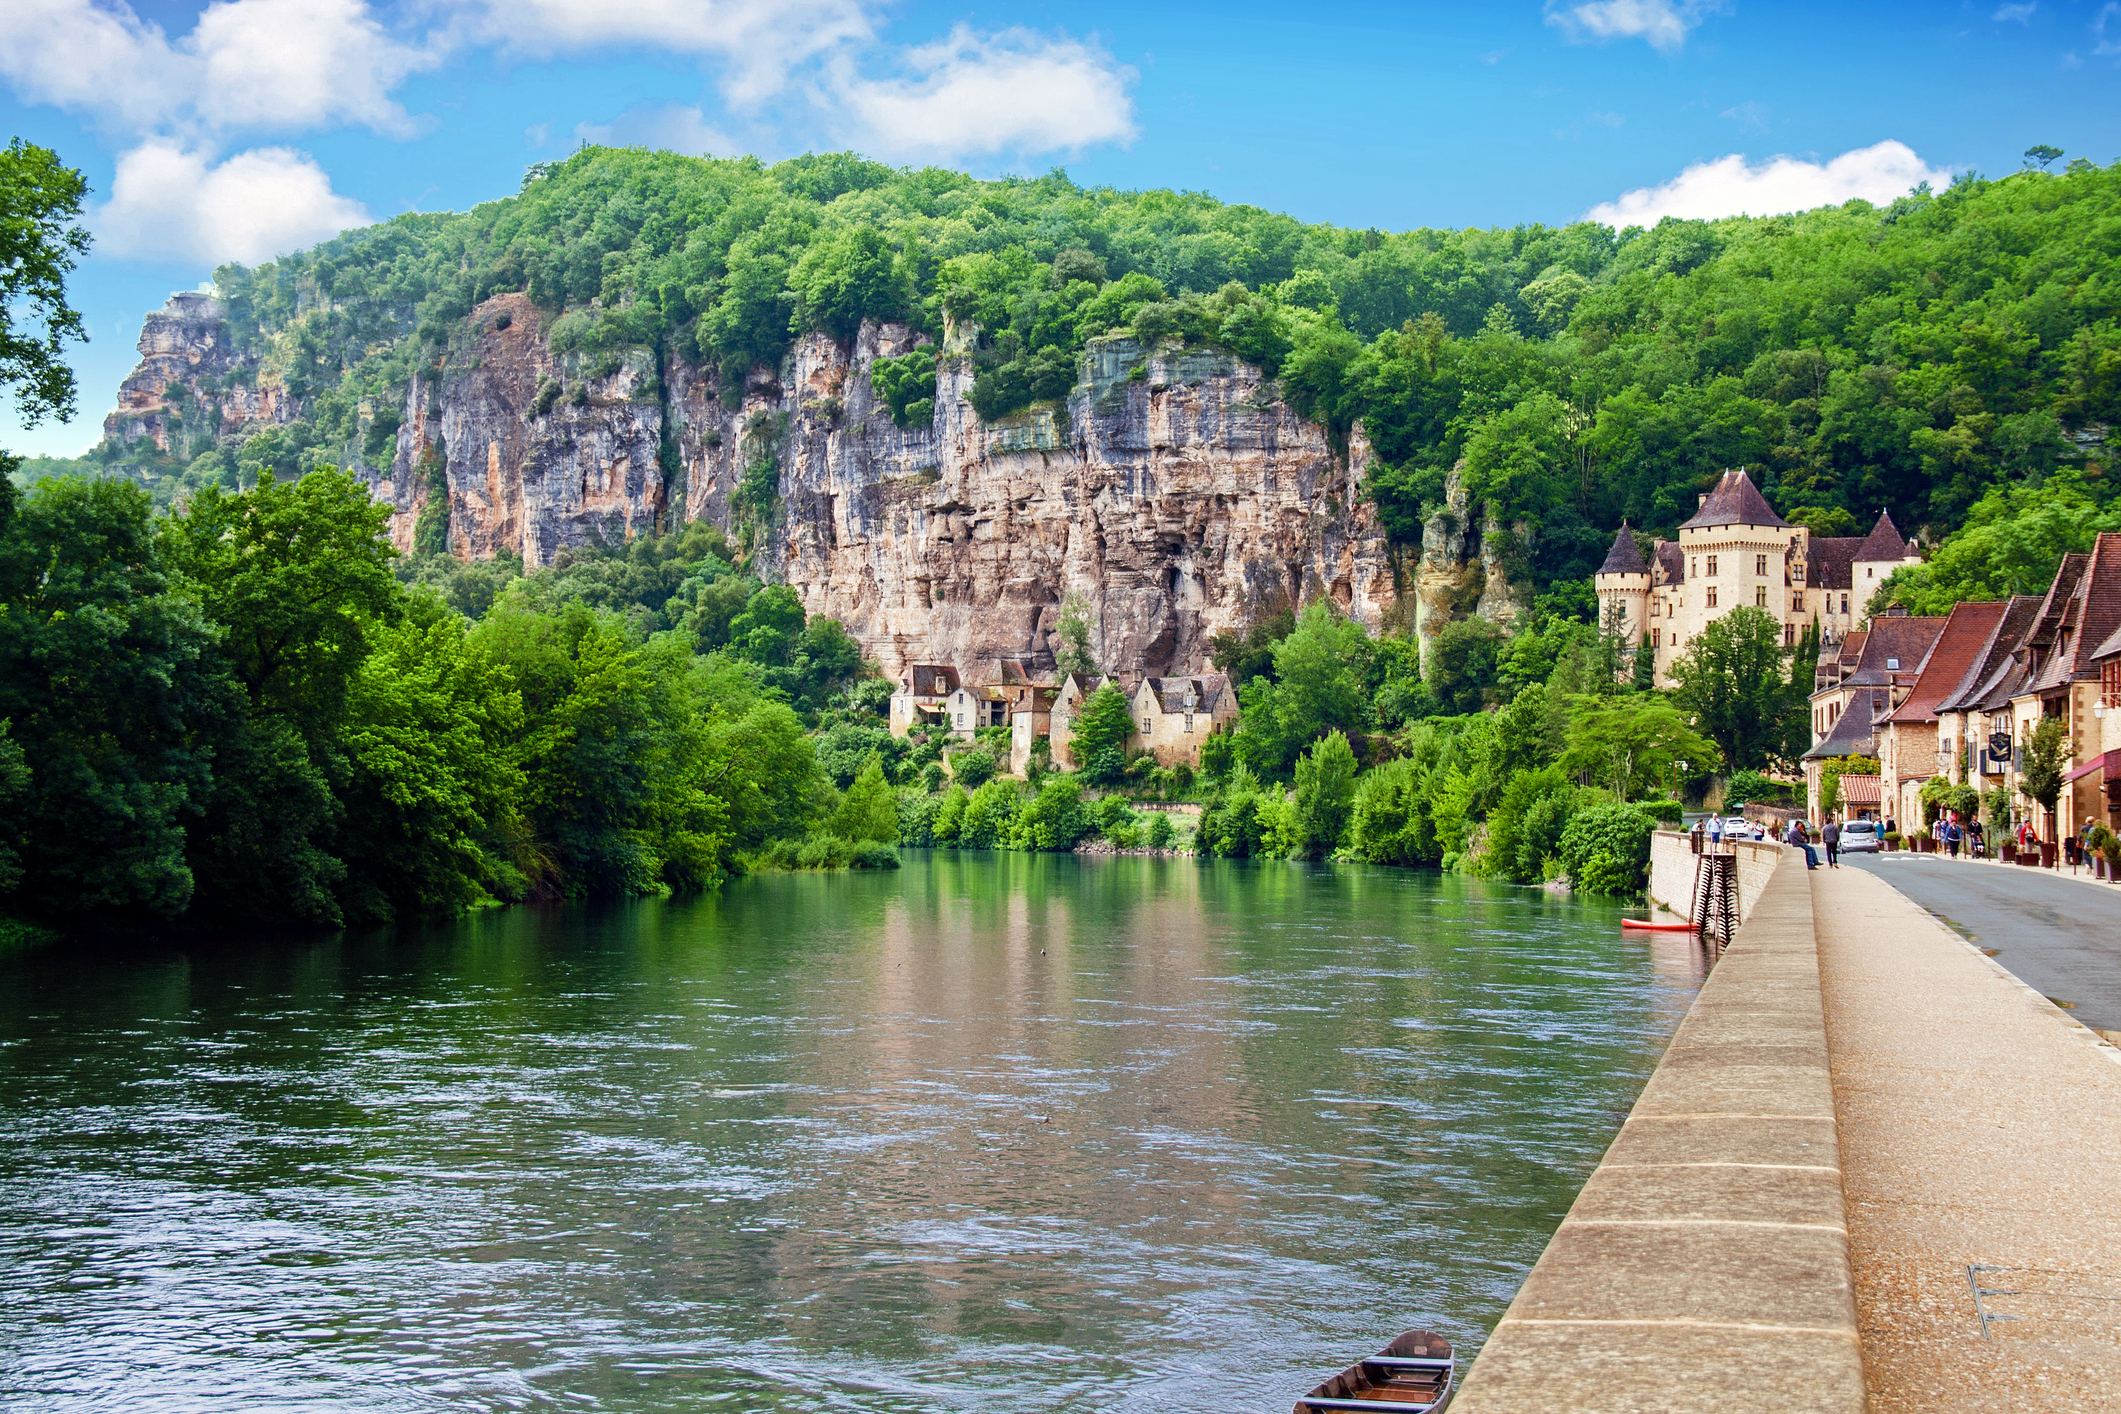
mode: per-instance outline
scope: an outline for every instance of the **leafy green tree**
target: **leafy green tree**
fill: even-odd
[[[1808,685],[1793,683],[1780,623],[1765,610],[1748,606],[1732,610],[1696,634],[1684,654],[1672,664],[1673,702],[1688,715],[1696,729],[1716,743],[1724,761],[1737,770],[1755,770],[1792,761],[1809,744]]]
[[[1881,765],[1875,757],[1854,755],[1826,760],[1822,765],[1820,773],[1819,808],[1824,813],[1837,813],[1841,808],[1842,802],[1839,783],[1842,775],[1877,775]]]
[[[1016,815],[1011,827],[1011,842],[1018,849],[1069,852],[1081,840],[1095,831],[1095,823],[1083,805],[1080,782],[1072,776],[1055,774],[1045,778],[1038,792]]]
[[[851,841],[874,841],[895,845],[901,841],[897,802],[886,779],[881,758],[872,756],[843,798],[828,827],[830,833]]]
[[[1560,767],[1550,765],[1539,770],[1521,770],[1509,778],[1489,815],[1487,842],[1478,871],[1521,883],[1539,883],[1546,875],[1547,862],[1558,856],[1562,834],[1574,811],[1576,790]]]
[[[1465,618],[1446,625],[1431,642],[1427,660],[1426,681],[1430,692],[1444,711],[1457,715],[1479,710],[1498,681],[1498,664],[1503,636],[1494,626],[1479,618]]]
[[[1561,834],[1559,859],[1575,888],[1588,893],[1625,894],[1638,892],[1646,886],[1651,844],[1657,822],[1640,808],[1624,804],[1592,805],[1577,810]]]
[[[190,600],[174,589],[156,541],[147,496],[130,483],[62,477],[41,482],[17,504],[12,489],[0,478],[0,719],[9,723],[10,754],[29,774],[16,782],[6,813],[22,869],[12,890],[0,889],[0,908],[53,921],[71,914],[138,911],[173,916],[189,905],[195,886],[186,857],[186,826],[212,787],[214,758],[197,733],[197,721],[229,698],[210,667],[214,632]]]
[[[1087,681],[1096,678],[1100,672],[1091,645],[1093,633],[1087,600],[1080,594],[1071,592],[1063,598],[1057,629],[1056,668],[1061,675],[1075,675]]]
[[[990,849],[1006,844],[1019,803],[1015,787],[1009,782],[997,779],[988,781],[970,794],[964,807],[957,837],[959,847]]]
[[[2018,782],[2020,792],[2046,812],[2049,834],[2053,829],[2054,815],[2073,754],[2066,717],[2056,715],[2043,717],[2022,739]]]
[[[1298,841],[1295,852],[1301,858],[1321,858],[1337,850],[1346,832],[1353,807],[1358,766],[1345,734],[1335,731],[1322,738],[1298,761],[1295,771],[1294,824]]]
[[[1426,776],[1412,759],[1396,758],[1363,775],[1358,781],[1351,816],[1351,852],[1371,863],[1407,865],[1436,862],[1440,858],[1426,792]]]
[[[1292,631],[1274,647],[1274,678],[1255,677],[1240,690],[1241,713],[1234,746],[1239,757],[1259,775],[1285,778],[1308,745],[1330,731],[1359,735],[1372,723],[1365,681],[1372,645],[1361,623],[1341,616],[1323,601],[1307,608]]]
[[[77,223],[88,188],[80,172],[66,167],[56,153],[14,137],[0,156],[0,388],[12,394],[23,425],[34,426],[47,416],[70,417],[74,409],[76,379],[63,354],[67,343],[88,338],[80,316],[69,304],[65,281],[89,246],[89,236]],[[0,464],[0,483],[14,467]]]
[[[1634,799],[1654,788],[1669,788],[1682,773],[1697,774],[1714,767],[1720,758],[1715,744],[1692,729],[1678,709],[1660,697],[1631,695],[1607,699],[1579,699],[1570,717],[1567,745],[1559,764],[1578,779],[1611,790],[1622,801]]]
[[[1113,763],[1135,731],[1130,701],[1115,684],[1105,683],[1083,700],[1071,725],[1070,750],[1082,771],[1096,783],[1104,783]]]
[[[464,622],[430,601],[396,625],[372,629],[372,646],[350,683],[347,724],[341,739],[345,777],[338,793],[345,813],[335,842],[349,869],[343,890],[349,916],[367,919],[460,911],[487,895],[518,899],[538,883],[535,855],[524,846],[528,830],[517,812],[525,778],[520,758],[523,703],[510,676],[471,645]]]
[[[956,780],[969,790],[976,790],[995,776],[998,764],[992,751],[984,747],[976,747],[955,752],[950,758],[952,771]]]
[[[788,283],[796,298],[792,328],[825,331],[842,343],[850,343],[864,318],[881,321],[899,316],[906,306],[908,294],[895,254],[882,233],[866,223],[844,227],[810,245],[795,264]]]
[[[874,393],[886,403],[895,425],[901,428],[929,425],[933,421],[937,368],[937,349],[921,348],[902,356],[877,358],[872,364],[871,380]]]

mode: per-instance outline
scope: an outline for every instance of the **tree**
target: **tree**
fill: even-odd
[[[1235,747],[1240,758],[1260,775],[1284,778],[1310,743],[1332,730],[1359,737],[1370,724],[1370,706],[1365,681],[1372,645],[1361,623],[1340,615],[1322,600],[1306,609],[1293,630],[1274,647],[1274,678],[1255,677],[1240,690],[1241,713]]]
[[[880,757],[872,755],[843,798],[828,827],[830,833],[851,841],[873,841],[896,845],[900,838],[898,806],[886,780]]]
[[[1647,633],[1640,636],[1633,653],[1630,684],[1635,691],[1644,692],[1655,690],[1655,650]]]
[[[1294,821],[1299,842],[1296,853],[1305,858],[1320,858],[1336,851],[1346,831],[1354,799],[1357,764],[1345,734],[1337,731],[1329,733],[1298,761],[1295,772]]]
[[[41,482],[17,503],[0,476],[0,720],[8,724],[9,755],[27,774],[13,786],[0,829],[14,835],[22,870],[11,891],[0,886],[0,908],[46,919],[103,912],[138,912],[174,916],[190,905],[195,882],[186,858],[186,824],[211,789],[215,760],[196,730],[203,714],[227,696],[210,667],[214,631],[191,600],[174,589],[156,539],[147,496],[135,483],[58,478]]]
[[[2037,144],[2024,151],[2024,164],[2026,168],[2046,171],[2053,162],[2064,155],[2064,150],[2047,144]]]
[[[1779,622],[1765,610],[1745,605],[1710,623],[1672,666],[1673,700],[1689,716],[1697,729],[1716,743],[1726,763],[1734,769],[1755,770],[1792,759],[1808,740],[1807,700],[1791,680]]]
[[[1115,685],[1106,683],[1084,699],[1074,719],[1069,745],[1079,770],[1094,781],[1106,784],[1124,764],[1123,753],[1125,744],[1135,730],[1131,706],[1126,694]]]
[[[1836,813],[1842,806],[1839,783],[1843,775],[1877,775],[1881,766],[1876,758],[1857,755],[1829,759],[1821,765],[1819,792],[1821,812]]]
[[[1497,680],[1497,664],[1503,637],[1500,631],[1485,620],[1476,617],[1457,620],[1445,626],[1432,640],[1427,657],[1425,678],[1431,694],[1446,713],[1461,714],[1478,711]]]
[[[2064,783],[2064,776],[2073,758],[2066,717],[2044,716],[2022,740],[2018,787],[2022,794],[2039,805],[2046,814],[2050,834],[2054,827],[2054,814]]]
[[[1624,801],[1634,799],[1654,787],[1669,787],[1681,773],[1697,774],[1713,767],[1719,758],[1716,745],[1690,727],[1678,709],[1661,697],[1628,695],[1609,699],[1583,698],[1577,702],[1569,721],[1567,745],[1560,765],[1585,783],[1604,786]]]
[[[1063,675],[1074,675],[1087,681],[1096,678],[1100,672],[1091,646],[1093,632],[1089,617],[1089,605],[1082,595],[1071,592],[1063,598],[1057,630],[1056,668]]]
[[[89,246],[89,235],[76,223],[88,188],[80,172],[66,167],[55,153],[16,137],[0,155],[0,388],[11,392],[24,426],[34,426],[47,416],[71,418],[75,402],[75,376],[63,357],[66,343],[87,338],[80,315],[69,305],[65,281]],[[0,483],[13,467],[0,465]]]

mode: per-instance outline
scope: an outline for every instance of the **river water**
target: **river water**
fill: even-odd
[[[1314,1382],[1409,1326],[1434,1325],[1472,1346],[1500,1313],[1623,1118],[1701,979],[1687,940],[1623,938],[1615,906],[1417,871],[911,852],[895,874],[754,876],[698,901],[498,911],[443,928],[198,946],[70,946],[0,960],[0,1403],[11,1409],[541,1409],[1281,1411]]]

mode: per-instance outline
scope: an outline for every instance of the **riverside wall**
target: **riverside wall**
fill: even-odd
[[[1811,893],[1801,856],[1778,845],[1741,845],[1741,879],[1749,862],[1759,875],[1737,935],[1716,965],[1631,1114],[1471,1368],[1452,1414],[1570,1414],[1575,1411],[1657,1411],[1662,1414],[1758,1409],[1858,1414],[1866,1405]],[[1658,836],[1668,879],[1680,867],[1673,845],[1693,859],[1683,835]]]
[[[1689,834],[1676,831],[1658,831],[1653,838],[1648,893],[1652,904],[1690,921],[1697,856],[1693,855]],[[1786,847],[1772,842],[1728,841],[1722,848],[1736,853],[1738,860],[1741,920],[1749,918],[1782,860]]]

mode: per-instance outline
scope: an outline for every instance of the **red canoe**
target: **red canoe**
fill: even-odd
[[[1625,929],[1644,931],[1690,932],[1696,931],[1694,924],[1684,922],[1674,923],[1657,923],[1627,918],[1623,918],[1620,925]]]

